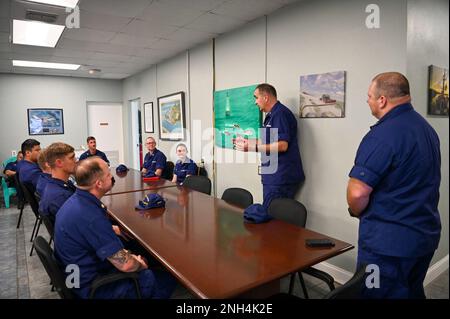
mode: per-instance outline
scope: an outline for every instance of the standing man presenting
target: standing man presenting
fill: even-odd
[[[236,149],[244,152],[251,151],[261,152],[261,178],[263,186],[263,206],[267,209],[274,198],[293,198],[305,178],[302,166],[297,136],[297,120],[291,111],[285,106],[277,100],[277,92],[273,86],[265,83],[257,86],[254,92],[255,103],[261,111],[267,113],[264,122],[262,133],[261,140],[251,140],[240,137],[236,138],[234,142]]]
[[[85,152],[81,154],[79,159],[80,161],[92,156],[97,156],[103,159],[108,165],[109,167],[110,163],[105,153],[101,151],[96,148],[96,141],[95,137],[91,136],[90,135],[87,139],[88,150]]]
[[[144,162],[142,170],[142,175],[145,177],[152,177],[161,176],[166,165],[167,158],[164,154],[156,148],[156,140],[152,137],[148,137],[146,140],[146,146],[149,152],[145,155]]]
[[[367,101],[373,116],[379,120],[364,137],[357,152],[354,167],[350,170],[347,192],[347,198],[350,214],[360,219],[358,246],[358,266],[371,264],[379,267],[380,280],[378,288],[363,287],[362,296],[368,298],[425,298],[423,282],[434,252],[437,248],[440,238],[441,226],[438,208],[441,173],[440,142],[434,129],[412,107],[408,80],[401,74],[394,71],[377,75],[370,84]]]

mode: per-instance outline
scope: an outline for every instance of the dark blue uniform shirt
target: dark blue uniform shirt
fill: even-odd
[[[157,169],[164,169],[166,165],[166,157],[162,152],[157,149],[155,149],[152,155],[149,151],[146,155],[145,155],[143,167],[147,169],[148,171],[145,176],[146,177],[152,177],[156,176],[155,173]]]
[[[62,180],[54,178],[50,178],[47,183],[47,185],[39,203],[39,209],[40,213],[44,215],[49,216],[52,222],[54,222],[58,211],[60,208],[70,196],[72,196],[76,189],[70,180],[66,182]]]
[[[4,174],[5,173],[7,169],[8,170],[16,172],[17,170],[17,161],[13,161],[15,162],[9,162],[6,166],[4,170]]]
[[[348,176],[358,179],[373,188],[368,206],[361,214],[359,230],[359,244],[362,248],[367,249],[381,255],[404,257],[420,257],[432,252],[437,248],[440,237],[441,225],[438,209],[441,161],[438,135],[422,116],[415,112],[411,104],[407,103],[396,107],[381,118],[371,129],[363,139],[358,149],[354,166]]]
[[[65,268],[68,264],[74,264],[78,265],[80,272],[80,288],[73,291],[81,297],[86,298],[89,296],[90,286],[93,280],[99,275],[116,271],[116,268],[106,259],[124,248],[122,243],[112,229],[112,225],[106,214],[106,207],[95,196],[84,190],[77,189],[75,193],[64,203],[58,212],[55,227],[55,255]]]
[[[17,170],[19,174],[19,179],[21,183],[28,187],[28,188],[32,193],[33,195],[36,190],[37,185],[39,177],[41,176],[42,172],[38,165],[35,163],[26,160],[22,160],[17,163]]]
[[[87,151],[81,154],[79,158],[79,160],[83,160],[89,157],[93,156],[97,156],[103,159],[109,165],[110,163],[104,152],[98,150],[97,149],[95,154],[91,154],[89,150],[87,150]]]
[[[187,175],[197,175],[197,166],[193,160],[188,158],[186,158],[182,163],[179,159],[176,164],[173,172],[177,177],[177,183],[183,183]]]
[[[286,152],[279,153],[275,153],[271,155],[262,153],[261,157],[262,167],[261,174],[262,180],[262,184],[278,185],[291,184],[297,184],[303,181],[305,178],[302,165],[297,137],[297,120],[291,111],[285,106],[278,101],[273,107],[271,111],[266,115],[262,131],[261,138],[263,144],[270,144],[277,141],[284,141],[288,142],[288,148]],[[276,135],[274,131],[270,131],[274,128],[279,129]],[[273,157],[278,157],[278,164],[277,164]],[[275,167],[275,172],[270,168]],[[278,165],[277,169],[274,165]]]
[[[43,196],[48,182],[51,178],[51,174],[50,174],[43,172],[42,171],[41,175],[38,180],[36,187],[36,192],[42,197]]]

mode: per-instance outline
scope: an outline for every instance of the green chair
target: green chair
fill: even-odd
[[[17,157],[15,156],[13,156],[4,161],[2,165],[3,165],[3,169],[5,168],[8,163],[16,161]]]
[[[17,193],[16,189],[13,187],[8,187],[8,186],[4,177],[1,180],[4,198],[5,203],[5,207],[8,208],[10,207],[10,198],[11,196],[15,196]],[[2,172],[8,163],[16,161],[16,156],[14,156],[9,158],[3,162],[3,165]]]
[[[6,184],[5,178],[2,178],[1,180],[3,192],[5,207],[8,208],[10,207],[10,198],[11,196],[15,196],[17,193],[16,189],[13,187],[8,187],[7,182]]]

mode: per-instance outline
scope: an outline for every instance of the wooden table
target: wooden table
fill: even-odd
[[[170,181],[162,178],[157,181],[143,182],[143,180],[140,171],[132,169],[122,174],[117,174],[115,168],[111,168],[111,173],[115,179],[115,183],[111,191],[106,194],[107,195],[117,194],[124,193],[146,190],[162,188],[171,187],[175,187],[178,185]]]
[[[181,187],[173,187],[152,190],[149,192],[156,192],[166,199],[166,207],[143,211],[135,210],[135,206],[148,192],[134,192],[107,196],[102,199],[109,209],[113,218],[131,234],[175,276],[187,288],[199,298],[228,298],[237,297],[256,289],[275,283],[279,284],[279,279],[291,273],[305,268],[347,251],[354,247],[350,244],[334,239],[336,245],[331,248],[310,248],[305,245],[305,238],[330,238],[324,235],[277,220],[262,224],[247,224],[243,222],[243,210],[211,196]]]

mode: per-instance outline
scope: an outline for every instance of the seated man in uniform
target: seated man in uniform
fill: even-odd
[[[42,171],[42,173],[38,180],[36,188],[36,192],[38,193],[40,197],[42,197],[47,184],[51,177],[51,169],[47,161],[46,150],[48,149],[43,149],[39,155],[38,160],[38,165]]]
[[[178,161],[177,161],[174,169],[172,182],[182,184],[187,176],[193,175],[197,175],[197,166],[193,160],[187,157],[187,148],[185,144],[181,143],[176,146],[176,152],[178,157]]]
[[[38,158],[41,150],[40,146],[40,142],[34,139],[27,139],[22,143],[21,148],[24,158],[23,160],[17,163],[17,171],[19,175],[19,180],[23,185],[27,187],[32,194],[36,191],[36,187],[40,176],[41,176],[42,172],[37,163]]]
[[[56,215],[59,209],[70,196],[72,196],[76,189],[75,187],[69,179],[70,175],[74,173],[76,164],[76,159],[73,147],[64,143],[54,143],[46,148],[46,156],[48,165],[51,167],[51,176],[48,181],[39,205],[39,211],[44,215],[48,216],[54,226]]]
[[[145,155],[144,162],[142,170],[142,175],[145,177],[153,177],[157,176],[161,177],[161,176],[166,165],[166,161],[167,159],[165,155],[160,151],[156,147],[156,140],[152,137],[148,137],[146,140],[146,145],[149,152]]]
[[[119,271],[126,272],[139,272],[139,284],[141,292],[143,298],[169,298],[174,290],[176,282],[170,274],[163,272],[150,270],[145,259],[126,250],[113,229],[110,221],[107,216],[107,210],[100,200],[112,187],[112,176],[106,162],[97,157],[91,157],[78,163],[75,169],[75,176],[77,184],[77,190],[63,205],[56,216],[55,233],[55,255],[64,268],[70,264],[78,265],[80,277],[80,287],[73,290],[76,295],[82,298],[88,298],[90,291],[90,287],[94,279],[98,276]],[[114,298],[136,298],[134,283],[129,280],[123,280],[100,287],[97,291],[95,298],[109,299]]]
[[[6,182],[9,188],[10,187],[16,187],[14,176],[15,176],[17,169],[17,163],[23,159],[23,154],[20,150],[17,154],[16,161],[8,163],[5,167],[4,171],[2,172],[5,174],[6,178]]]
[[[95,137],[91,136],[90,135],[87,139],[88,150],[85,152],[81,154],[79,159],[80,161],[92,156],[97,156],[103,159],[108,165],[109,167],[110,163],[105,153],[101,151],[96,148],[96,141]]]

